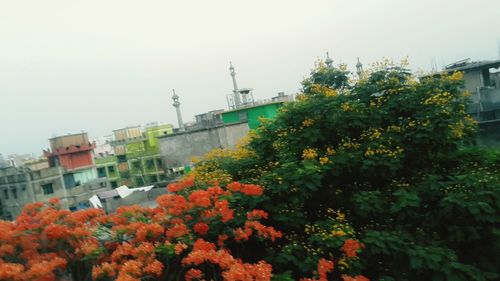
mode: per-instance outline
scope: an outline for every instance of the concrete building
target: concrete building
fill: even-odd
[[[238,141],[247,135],[250,129],[247,122],[237,122],[239,123],[223,124],[211,127],[177,133],[163,136],[158,138],[163,164],[169,173],[174,173],[183,169],[184,165],[190,165],[192,157],[199,157],[216,148],[234,148]]]
[[[480,61],[471,61],[468,59],[447,65],[443,71],[450,73],[460,71],[464,74],[465,89],[471,94],[471,100],[467,107],[467,112],[479,122],[479,133],[478,144],[486,146],[500,147],[500,60]]]
[[[49,139],[51,150],[44,150],[44,156],[48,158],[49,167],[63,167],[67,172],[65,179],[65,184],[70,187],[80,185],[97,179],[97,173],[94,158],[94,153],[95,143],[91,143],[89,142],[87,133],[79,133]]]
[[[256,129],[260,124],[259,118],[274,118],[277,113],[279,108],[283,105],[284,101],[280,100],[274,101],[265,101],[259,104],[260,103],[255,104],[251,106],[243,107],[227,111],[221,113],[224,124],[227,124],[243,122],[247,122],[250,129]]]
[[[110,156],[96,159],[98,177],[103,178],[107,177],[110,181],[111,187],[117,187],[123,185],[134,187],[146,185],[155,185],[166,181],[166,175],[163,169],[162,159],[157,138],[166,135],[173,133],[173,126],[169,124],[150,123],[145,126],[144,130],[139,126],[127,127],[122,129],[114,130],[114,139],[110,143],[114,150],[114,156]]]
[[[109,190],[109,184],[107,178],[98,178],[96,169],[93,159],[93,145],[88,142],[86,133],[82,133],[50,139],[51,150],[43,151],[47,158],[45,165],[43,159],[17,167],[12,166],[0,168],[0,218],[11,220],[20,213],[24,205],[36,202],[46,202],[51,198],[60,198],[63,207],[71,210],[75,210],[89,207],[88,200],[95,192]]]

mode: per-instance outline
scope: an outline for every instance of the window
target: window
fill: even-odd
[[[111,181],[110,183],[112,188],[117,188],[118,186],[117,181]]]
[[[101,186],[99,187],[106,187],[106,182],[102,182],[98,184]]]
[[[53,188],[53,187],[52,183],[48,183],[50,184],[46,184],[42,185],[42,187],[44,195],[50,194],[54,193]]]
[[[154,161],[153,159],[150,159],[146,160],[146,165],[147,169],[153,169],[154,167]]]
[[[97,173],[99,178],[107,177],[106,176],[106,172],[105,167],[101,167],[97,168]]]
[[[114,174],[116,170],[115,171],[115,166],[108,166],[107,169],[108,169],[108,173],[110,174]]]
[[[124,155],[118,155],[117,157],[118,163],[122,163],[127,162],[127,157]]]
[[[9,194],[8,189],[4,189],[3,191],[5,200],[6,199],[9,199]]]
[[[141,165],[140,161],[141,160],[132,162],[132,164],[133,168],[138,169],[142,168],[141,167]]]
[[[163,166],[162,161],[162,159],[158,158],[154,159],[156,160],[156,164],[158,168],[162,167]]]
[[[14,199],[18,199],[17,190],[17,188],[15,187],[11,187],[11,191]]]

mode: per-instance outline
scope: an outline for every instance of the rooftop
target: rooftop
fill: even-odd
[[[444,70],[445,72],[456,71],[470,71],[479,69],[496,68],[500,67],[500,59],[496,60],[480,61],[470,61],[470,59],[466,59],[446,66]]]

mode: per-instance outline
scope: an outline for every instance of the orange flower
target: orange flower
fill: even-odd
[[[160,276],[163,270],[163,266],[164,267],[162,263],[155,259],[152,263],[150,263],[145,266],[143,271],[146,273],[154,274],[155,275]]]
[[[136,260],[129,260],[125,262],[120,270],[119,275],[129,275],[135,277],[140,277],[142,273],[141,266],[142,268],[142,263]]]
[[[92,268],[92,277],[94,280],[103,277],[111,277],[111,278],[116,276],[116,271],[117,265],[114,263],[109,263],[105,262],[98,266],[97,265]]]
[[[51,239],[57,240],[58,239],[66,238],[69,234],[70,233],[68,228],[66,226],[57,224],[51,224],[47,226],[44,231],[48,238]]]
[[[168,185],[167,188],[168,191],[174,193],[179,191],[183,189],[185,187],[179,183],[172,183]]]
[[[53,205],[54,206],[58,206],[60,203],[60,199],[56,197],[57,198],[50,198],[49,200],[49,204]]]
[[[189,201],[193,203],[195,206],[202,207],[210,207],[211,205],[210,195],[207,191],[203,190],[195,190],[197,191],[193,191],[189,196]]]
[[[256,219],[263,219],[261,218],[267,219],[269,214],[262,210],[255,209],[250,212],[247,213],[247,217],[249,220]]]
[[[180,237],[185,235],[189,233],[189,230],[185,224],[175,224],[174,226],[168,229],[167,230],[165,234],[166,234],[167,238],[171,239]]]
[[[345,275],[341,275],[342,280],[345,281],[368,281],[370,280],[366,277],[362,275],[358,275],[353,277]]]
[[[12,263],[4,263],[0,258],[0,280],[16,280],[19,275],[24,271],[24,266],[20,264]]]
[[[200,223],[196,223],[193,227],[194,232],[200,235],[204,235],[208,232],[209,228],[208,224],[207,224],[203,222],[198,222]]]
[[[210,251],[214,251],[216,248],[214,244],[206,241],[200,238],[196,240],[193,246],[193,251],[206,251],[206,252]]]
[[[242,189],[241,192],[247,195],[252,196],[259,196],[263,194],[263,190],[261,186],[250,184],[244,184]]]
[[[352,239],[348,239],[346,240],[345,240],[343,245],[341,248],[341,249],[345,254],[348,257],[354,257],[357,255],[356,251],[365,246],[363,244],[356,240]]]
[[[221,221],[225,223],[226,222],[234,218],[234,210],[230,209],[229,206],[229,202],[226,200],[220,200],[222,201],[217,201],[215,204],[215,209],[218,211],[222,218],[221,217]]]
[[[174,247],[175,253],[177,255],[178,255],[183,252],[186,248],[187,248],[189,247],[185,244],[180,242],[178,243],[176,243]]]
[[[253,231],[249,228],[241,229],[243,228],[238,228],[233,231],[235,237],[235,241],[244,241],[248,240],[251,235],[252,235]]]
[[[320,278],[318,279],[321,281],[328,281],[327,276],[327,274],[333,270],[334,266],[334,262],[321,258],[318,262],[318,273]]]
[[[163,235],[164,231],[165,231],[163,227],[157,223],[152,223],[150,224],[145,224],[143,225],[137,230],[136,235],[136,239],[139,241],[145,241],[149,238],[150,239],[155,239],[162,235]]]
[[[185,280],[187,281],[191,281],[195,279],[200,280],[202,278],[203,274],[201,270],[193,268],[192,268],[188,270],[185,275]]]
[[[229,190],[234,192],[238,192],[241,191],[242,187],[242,184],[238,182],[232,182],[230,183],[225,187]]]
[[[229,238],[229,236],[225,234],[221,234],[223,235],[218,235],[218,240],[217,244],[219,247],[223,247],[224,246],[224,242]]]

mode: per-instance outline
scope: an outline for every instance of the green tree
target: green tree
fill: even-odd
[[[334,243],[342,243],[342,237],[356,236],[367,245],[361,260],[340,265],[347,272],[362,269],[365,274],[375,280],[491,280],[499,278],[497,266],[500,262],[497,256],[500,249],[500,158],[498,153],[468,148],[467,144],[473,141],[476,123],[464,110],[468,95],[462,91],[463,83],[461,74],[430,76],[419,80],[401,66],[380,65],[360,80],[349,84],[348,71],[319,65],[303,83],[303,94],[299,95],[298,101],[287,104],[275,119],[264,123],[246,147],[254,152],[244,160],[222,157],[202,162],[199,166],[216,167],[227,172],[236,180],[258,183],[266,187],[267,198],[259,206],[271,214],[272,224],[291,238],[268,251],[275,268],[286,270],[289,263],[301,265],[304,270],[311,270],[313,263],[308,261],[306,253],[311,249],[320,249],[316,255],[326,255]]]

